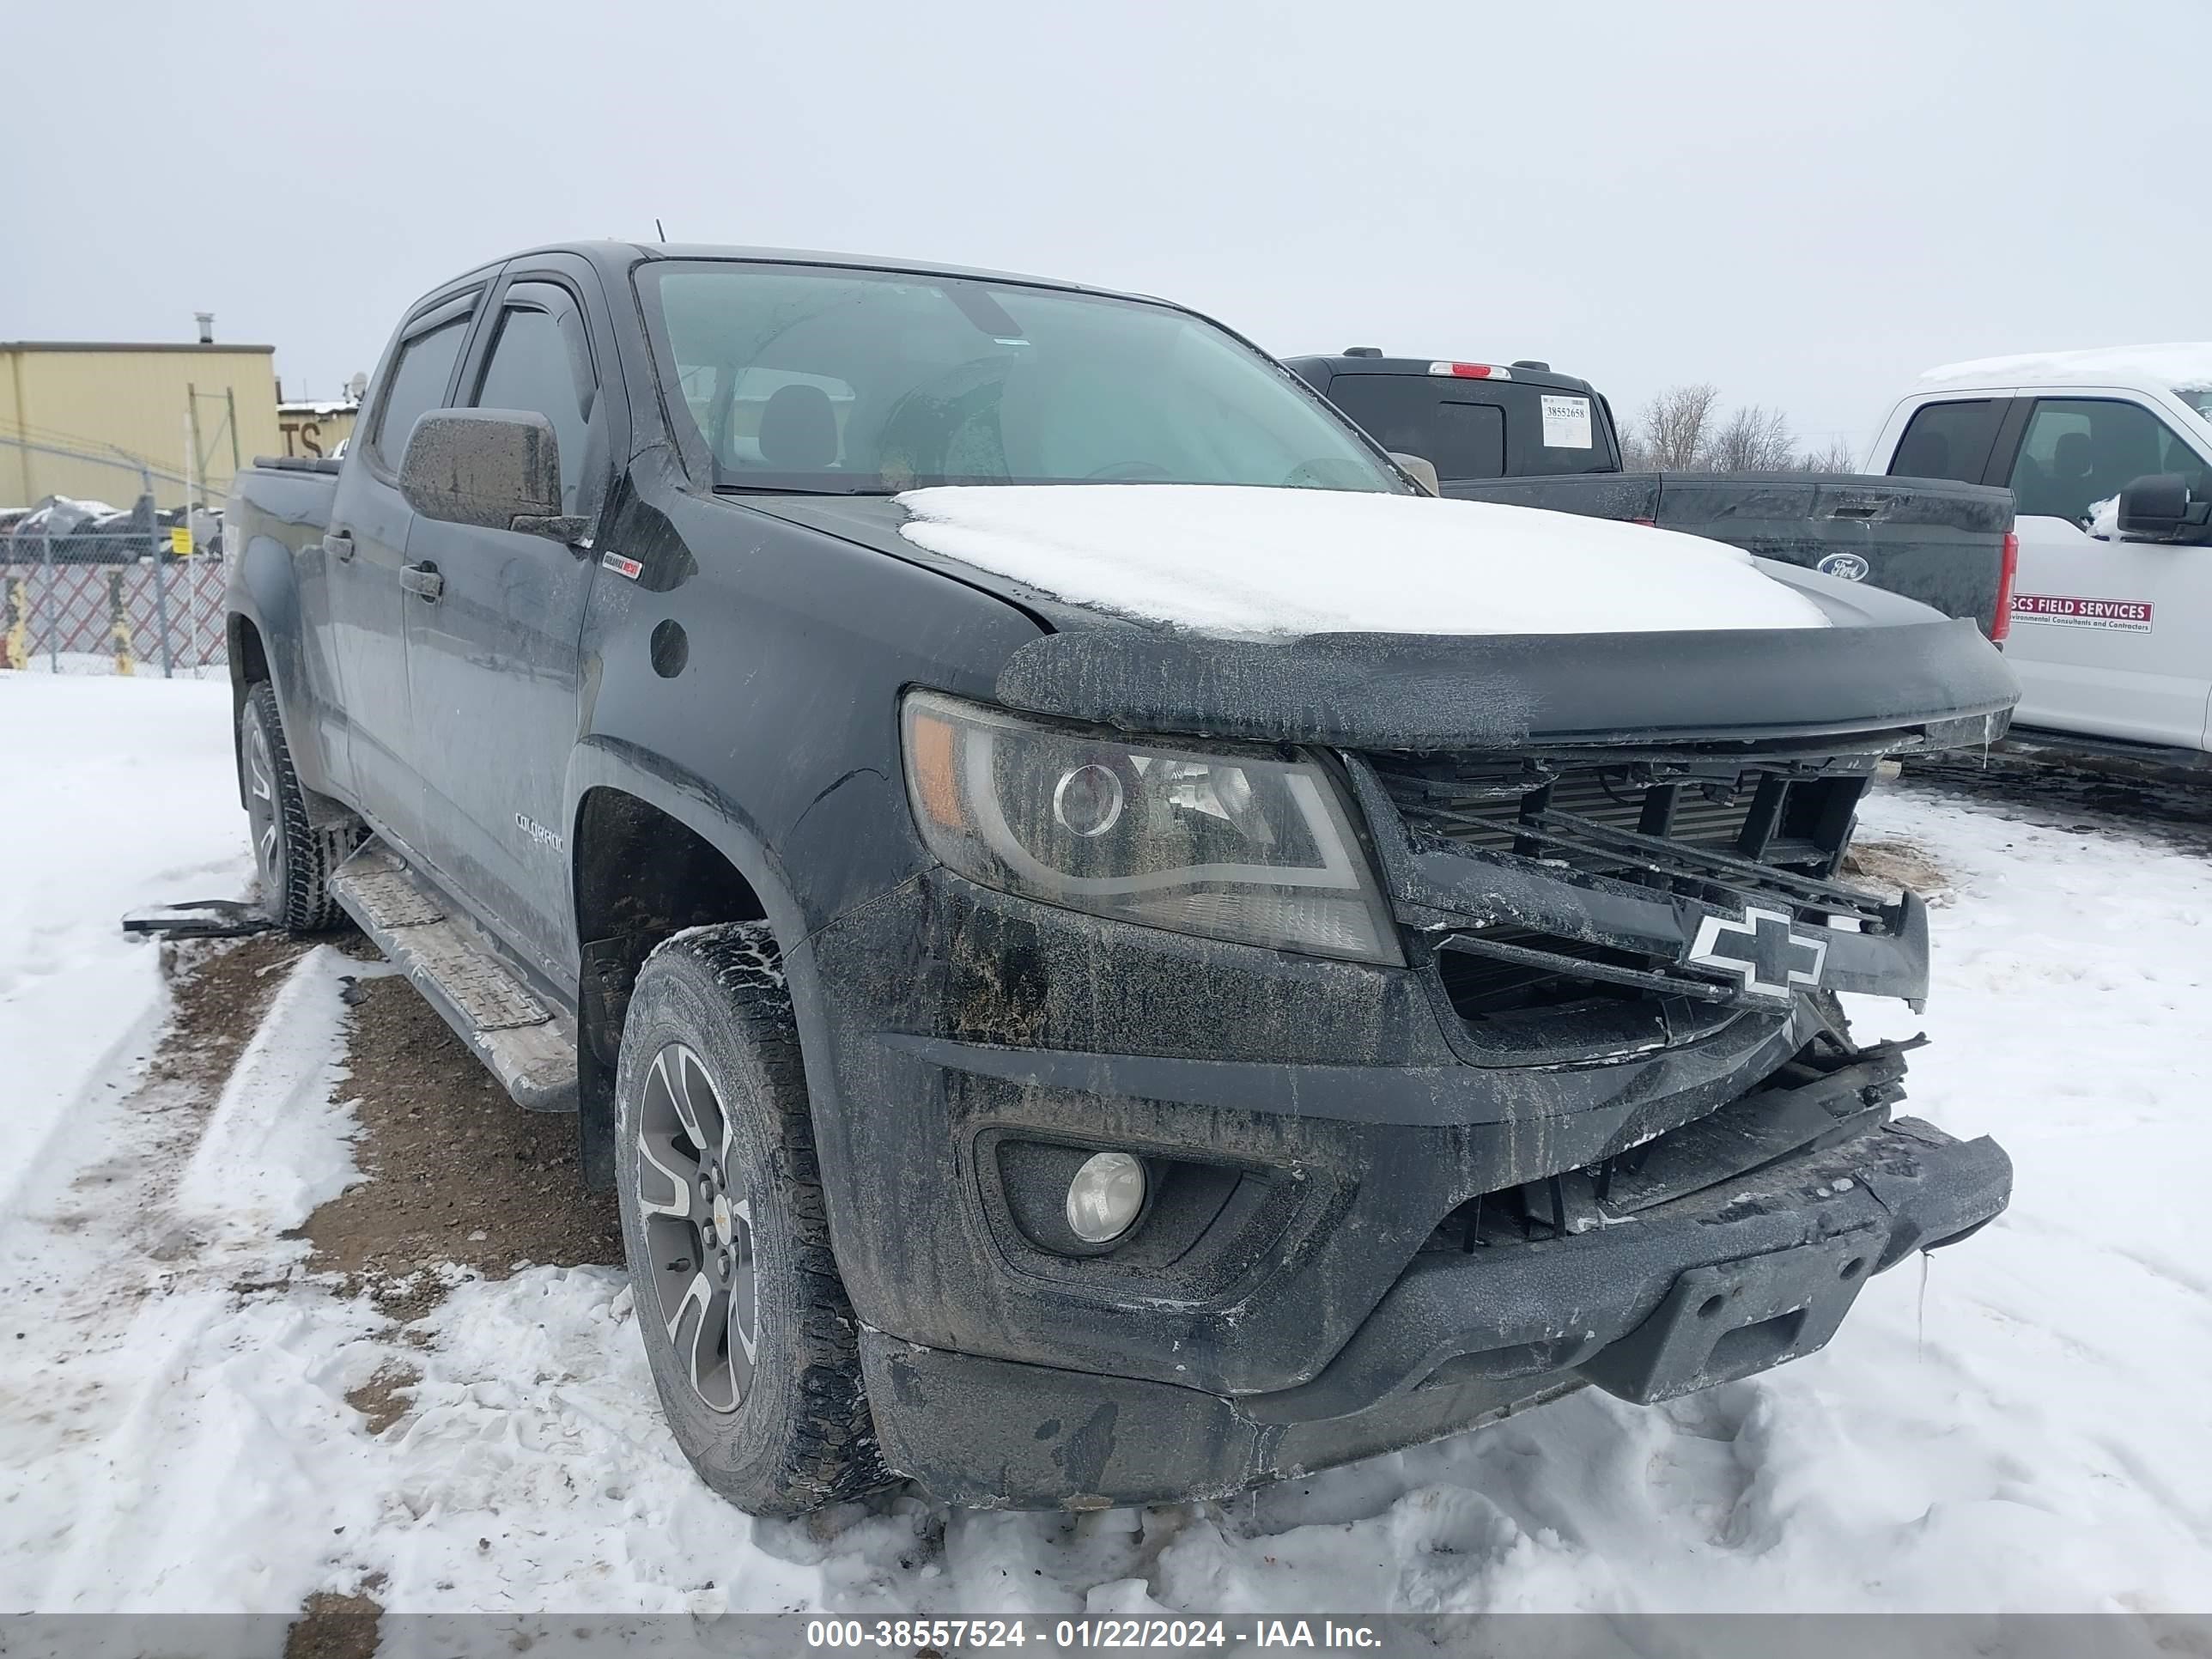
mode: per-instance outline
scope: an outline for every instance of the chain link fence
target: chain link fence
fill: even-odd
[[[80,443],[0,434],[0,452],[71,463],[79,477],[112,477],[97,501],[51,494],[19,507],[0,507],[0,670],[204,677],[222,672],[227,663],[221,517],[222,490],[179,477],[118,450],[107,456],[89,452]],[[191,507],[155,507],[156,484],[175,495],[179,485]]]
[[[167,553],[128,563],[22,562],[19,558],[0,564],[0,668],[58,672],[207,676],[227,665],[224,573],[221,558],[202,555],[179,558]]]

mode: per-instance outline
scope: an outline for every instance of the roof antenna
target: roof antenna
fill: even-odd
[[[667,240],[659,218],[656,216],[655,222],[657,239],[664,244]]]

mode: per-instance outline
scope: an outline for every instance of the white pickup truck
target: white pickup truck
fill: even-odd
[[[1867,471],[2008,486],[2015,495],[2019,550],[2008,655],[2024,689],[2016,725],[2113,744],[2212,752],[2212,343],[2143,346],[1987,359],[1930,369],[1891,410],[1868,462]]]

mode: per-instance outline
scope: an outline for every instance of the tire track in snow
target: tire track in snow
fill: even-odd
[[[352,1178],[343,1109],[331,1103],[342,1050],[340,974],[359,969],[325,946],[306,951],[272,938],[182,954],[174,1022],[137,1085],[91,1107],[56,1135],[0,1237],[0,1266],[24,1315],[0,1393],[0,1464],[36,1486],[9,1508],[0,1605],[49,1608],[224,1607],[223,1573],[274,1589],[282,1575],[268,1545],[285,1529],[254,1524],[285,1484],[269,1476],[284,1461],[283,1437],[270,1431],[272,1395],[284,1392],[287,1355],[311,1354],[328,1336],[305,1329],[312,1316],[241,1304],[234,1279],[289,1275],[304,1257],[305,1245],[283,1239],[316,1200]],[[225,1073],[228,1048],[225,1019],[253,1032]],[[228,1546],[221,1572],[203,1572]]]

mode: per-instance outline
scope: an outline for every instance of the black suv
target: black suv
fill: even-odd
[[[1926,916],[1918,899],[1839,878],[1857,799],[1884,755],[1981,743],[2002,729],[2016,687],[1980,635],[1908,601],[1655,532],[1423,496],[1397,465],[1285,369],[1220,325],[1170,304],[1022,277],[785,252],[595,245],[526,252],[445,284],[401,320],[343,462],[261,463],[234,491],[229,623],[241,782],[270,906],[300,930],[353,916],[530,1109],[575,1112],[588,1179],[617,1186],[639,1323],[673,1431],[707,1481],[755,1512],[796,1512],[903,1476],[970,1504],[1082,1508],[1215,1493],[1452,1432],[1589,1382],[1648,1402],[1819,1348],[1869,1275],[1983,1224],[2008,1194],[2004,1154],[1899,1115],[1902,1048],[1852,1042],[1836,994],[1926,994]],[[1610,536],[1680,564],[1677,607],[1723,577],[1795,620],[1578,632],[1572,593],[1544,633],[1470,630],[1501,546],[1583,555]],[[1340,532],[1343,629],[1217,625],[1114,583],[1113,536],[1158,562],[1186,520],[1206,552],[1157,567],[1265,602],[1298,524]],[[1043,577],[1012,507],[1088,543]],[[1376,598],[1434,606],[1443,632],[1370,626]],[[1407,592],[1402,540],[1456,552]]]

